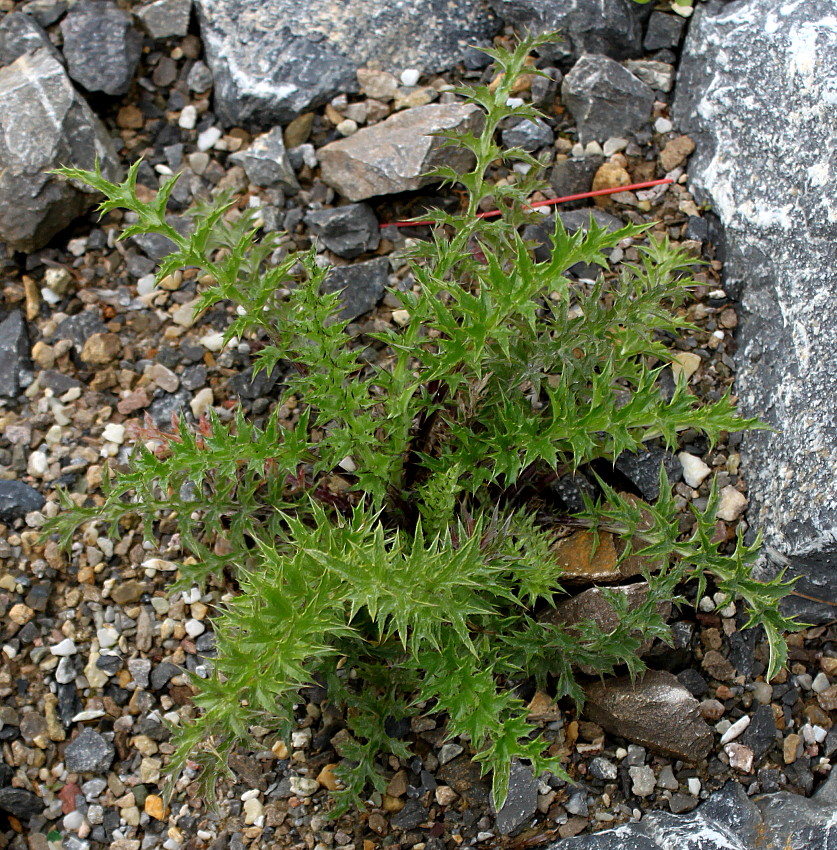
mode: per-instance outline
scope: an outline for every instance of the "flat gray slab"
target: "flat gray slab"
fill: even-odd
[[[690,167],[690,187],[700,201],[709,201],[726,229],[725,287],[743,302],[736,388],[744,414],[759,416],[777,430],[746,435],[742,453],[750,500],[749,523],[764,533],[764,570],[788,566],[791,574],[804,576],[796,588],[806,595],[837,603],[837,372],[833,366],[837,344],[837,145],[837,0],[787,3],[783,0],[747,0],[730,4],[714,0],[698,8],[686,40],[677,86],[674,120],[698,142]],[[787,606],[811,623],[834,619],[835,608],[793,596]]]

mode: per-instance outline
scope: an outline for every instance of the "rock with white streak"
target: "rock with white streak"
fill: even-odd
[[[70,183],[49,173],[62,164],[92,169],[97,158],[106,177],[113,180],[120,177],[118,159],[108,132],[73,87],[64,69],[48,48],[24,54],[0,71],[0,238],[16,250],[31,251],[42,247],[56,234],[85,212],[96,200],[95,192],[80,184]]]
[[[815,3],[788,3],[783,0],[742,0],[733,4],[714,1],[698,5],[684,46],[673,112],[675,123],[697,143],[689,168],[689,188],[698,201],[711,204],[725,230],[725,291],[742,302],[738,335],[736,387],[741,413],[765,420],[774,429],[746,433],[741,452],[750,501],[748,521],[753,531],[761,530],[764,542],[759,574],[766,577],[787,566],[787,578],[802,576],[795,588],[800,594],[784,599],[783,609],[810,623],[831,621],[837,599],[837,416],[837,373],[833,366],[837,340],[837,266],[834,261],[837,236],[837,24],[837,0],[821,0]],[[826,600],[816,604],[805,596]]]
[[[337,94],[358,91],[357,71],[374,59],[381,69],[399,76],[405,69],[416,69],[426,74],[442,71],[462,62],[485,64],[473,45],[487,46],[500,25],[484,4],[463,0],[394,0],[384,3],[373,0],[355,0],[343,3],[323,0],[195,0],[202,38],[215,81],[215,112],[226,126],[256,123],[265,126],[287,123],[302,112],[321,106]]]

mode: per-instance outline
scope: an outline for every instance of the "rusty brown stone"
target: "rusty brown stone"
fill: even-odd
[[[700,715],[698,702],[673,674],[661,671],[648,671],[633,682],[628,675],[585,687],[586,700],[584,714],[607,730],[670,757],[696,764],[708,756],[713,743],[713,732]]]

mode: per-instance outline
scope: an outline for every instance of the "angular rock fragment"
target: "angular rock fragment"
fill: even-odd
[[[473,57],[472,45],[486,45],[500,26],[483,5],[465,0],[401,0],[396,4],[381,3],[376,0],[355,0],[345,3],[317,0],[301,3],[296,0],[197,0],[196,5],[208,61],[215,78],[215,112],[226,125],[256,122],[262,125],[287,123],[303,111],[324,104],[337,93],[357,91],[356,71],[375,59],[382,70],[399,75],[404,69],[415,68],[425,73],[438,72]]]
[[[643,44],[646,51],[653,51],[663,49],[672,49],[678,46],[685,28],[686,20],[678,15],[654,11],[650,16]]]
[[[266,188],[277,186],[294,195],[299,189],[299,185],[285,148],[281,127],[276,127],[268,132],[257,136],[246,150],[234,153],[229,157],[230,161],[243,167],[249,181],[259,186]]]
[[[0,479],[0,522],[11,523],[16,519],[21,518],[31,511],[38,510],[44,505],[44,497],[36,490],[23,482],[16,480],[6,480]]]
[[[660,491],[659,483],[660,465],[664,467],[669,484],[673,485],[682,479],[682,466],[674,454],[657,446],[648,446],[645,450],[638,453],[624,452],[620,454],[615,463],[616,470],[626,476],[639,491],[644,499],[650,502],[656,501]]]
[[[25,54],[0,71],[0,237],[16,250],[31,251],[43,246],[57,233],[86,211],[96,198],[93,191],[51,175],[50,170],[65,165],[92,169],[97,158],[106,177],[112,180],[119,178],[120,170],[116,153],[106,129],[74,89],[61,65],[48,49],[42,48],[30,54]]]
[[[389,261],[385,256],[370,261],[332,268],[329,272],[322,286],[323,293],[341,292],[341,309],[337,315],[340,320],[352,320],[370,311],[382,297],[388,282]]]
[[[32,364],[30,357],[29,340],[25,321],[20,310],[14,310],[0,322],[0,397],[15,398],[22,387],[28,386],[32,380]]]
[[[63,51],[67,64],[70,77],[90,92],[102,92],[109,95],[121,95],[127,93],[139,60],[142,48],[140,35],[133,27],[130,17],[115,4],[99,0],[85,0],[73,6],[61,23],[61,31],[63,38]]]
[[[40,48],[45,48],[57,58],[61,56],[51,42],[47,34],[36,22],[31,16],[18,12],[7,13],[0,23],[0,67],[10,64],[26,53],[31,53]]]
[[[562,100],[577,122],[579,137],[583,144],[594,140],[602,141],[642,129],[648,122],[654,99],[653,90],[617,62],[601,54],[583,54],[564,79],[562,85]]]
[[[22,788],[5,787],[0,789],[0,809],[21,820],[26,820],[42,813],[45,807],[43,800],[30,791]]]
[[[695,763],[707,757],[713,742],[713,732],[700,715],[697,701],[673,674],[660,671],[648,671],[635,681],[625,676],[590,685],[586,689],[585,715],[608,731],[668,756]]]
[[[618,60],[638,56],[642,51],[642,23],[649,13],[645,8],[629,0],[560,0],[490,0],[491,5],[497,14],[508,22],[532,32],[541,33],[559,30],[564,38],[561,42],[541,48],[549,57],[566,59],[587,52],[601,53]]]
[[[441,105],[432,104],[404,110],[373,126],[362,129],[350,137],[327,144],[318,151],[323,180],[350,201],[359,201],[373,196],[415,190],[434,180],[424,175],[434,167],[444,164],[456,169],[468,167],[473,160],[470,152],[442,145],[442,139],[429,134],[444,130],[470,130],[477,133],[482,123],[482,113],[476,106],[459,104]]]
[[[85,728],[66,748],[64,752],[64,758],[66,766],[69,771],[83,773],[103,773],[108,770],[114,759],[115,753],[113,745],[104,739],[101,734],[90,728]]]
[[[365,252],[375,250],[380,242],[380,229],[376,216],[368,204],[359,203],[328,209],[310,211],[305,216],[305,222],[311,230],[330,251],[344,259],[352,259]]]
[[[135,13],[151,37],[155,39],[161,39],[185,36],[188,32],[192,0],[156,0],[139,8]]]
[[[530,767],[516,760],[511,763],[509,780],[508,795],[504,804],[496,816],[495,825],[497,832],[501,835],[509,835],[522,826],[537,813],[538,784]]]

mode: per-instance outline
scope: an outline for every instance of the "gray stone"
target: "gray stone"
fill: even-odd
[[[31,511],[40,510],[46,500],[39,492],[23,482],[16,480],[8,480],[0,479],[0,522],[9,523],[24,516]]]
[[[509,835],[522,826],[537,813],[538,783],[529,767],[517,760],[511,763],[509,781],[508,794],[504,804],[496,816],[495,826],[498,833],[502,835]]]
[[[85,0],[73,6],[61,23],[61,31],[63,38],[63,50],[70,77],[91,92],[103,92],[109,95],[127,94],[140,57],[142,44],[140,34],[133,28],[130,16],[112,3],[101,0]]]
[[[364,202],[328,209],[310,211],[305,216],[305,223],[328,249],[342,258],[352,259],[365,252],[375,250],[380,242],[380,227],[372,208]]]
[[[104,773],[110,768],[115,756],[115,751],[113,745],[107,741],[97,732],[90,728],[85,728],[66,748],[64,752],[64,759],[67,769],[72,772],[85,773]]]
[[[152,690],[157,691],[165,687],[172,678],[181,673],[181,669],[170,662],[163,661],[156,665],[153,669],[150,675],[150,684]]]
[[[31,361],[29,355],[29,342],[26,324],[20,310],[14,310],[0,322],[0,397],[16,398],[21,388],[28,386],[33,378]]]
[[[564,160],[559,160],[555,162],[550,175],[550,184],[558,197],[564,197],[591,191],[593,179],[598,169],[604,161],[603,157],[597,156],[586,156],[579,158],[571,157]],[[575,202],[578,204],[589,203],[588,200]]]
[[[388,283],[389,260],[385,257],[360,263],[331,268],[322,286],[323,293],[341,292],[341,309],[337,315],[340,320],[352,320],[370,311],[381,298]]]
[[[650,16],[643,44],[646,51],[675,48],[679,45],[687,20],[678,15],[655,11]]]
[[[601,54],[583,54],[564,79],[562,85],[562,100],[576,121],[581,142],[585,143],[595,140],[601,141],[643,129],[648,122],[655,97],[652,89],[617,62]]]
[[[161,39],[185,36],[188,32],[192,4],[191,0],[157,0],[138,9],[135,14],[151,37],[155,39]]]
[[[557,214],[567,232],[574,233],[580,229],[587,231],[591,217],[600,226],[612,232],[621,228],[623,224],[618,218],[597,208],[584,208],[576,210],[561,211]],[[551,256],[551,237],[554,231],[554,216],[550,215],[541,223],[526,226],[523,231],[523,237],[536,243],[535,258],[538,262],[548,261]],[[583,263],[577,263],[568,270],[577,277],[596,277],[600,267]]]
[[[650,11],[631,0],[540,0],[488,0],[496,13],[506,21],[531,32],[544,33],[560,29],[563,39],[559,44],[546,46],[539,51],[551,58],[568,59],[586,52],[601,53],[616,59],[623,59],[642,55],[642,24]]]
[[[551,128],[541,119],[523,119],[513,126],[503,130],[502,135],[503,145],[508,148],[519,147],[530,152],[534,152],[544,147],[551,146],[554,142],[554,134]]]
[[[40,815],[45,807],[43,800],[30,791],[21,788],[9,787],[0,788],[0,808],[21,820],[27,820],[31,817]]]
[[[837,376],[833,358],[837,345],[837,271],[833,254],[837,231],[837,195],[833,184],[837,166],[837,126],[835,78],[837,74],[837,0],[792,5],[776,0],[748,0],[731,5],[714,1],[698,8],[685,43],[674,107],[674,121],[696,141],[697,149],[689,167],[690,189],[700,202],[710,202],[725,227],[725,290],[742,301],[738,334],[736,389],[742,414],[760,417],[775,429],[745,434],[741,451],[748,484],[750,528],[762,531],[764,542],[758,574],[767,577],[788,566],[787,577],[802,576],[794,590],[833,604],[817,604],[799,596],[787,596],[782,608],[809,623],[832,621],[837,594],[837,499],[834,483],[837,466]]]
[[[649,670],[634,681],[625,676],[591,684],[585,689],[586,701],[584,710],[587,717],[612,733],[643,745],[670,757],[696,763],[707,757],[713,742],[713,732],[700,715],[697,701],[671,673]]]
[[[669,484],[673,485],[682,479],[682,465],[672,453],[658,446],[648,446],[646,451],[639,453],[624,452],[620,454],[615,463],[616,470],[626,476],[639,491],[644,500],[654,502],[659,496],[659,479],[660,465],[664,467]]]
[[[46,33],[31,16],[18,12],[13,12],[6,15],[0,22],[0,67],[10,64],[24,54],[31,53],[40,48],[45,48],[53,54],[56,58],[60,58],[60,54],[52,44]]]
[[[295,194],[300,188],[285,148],[281,127],[276,127],[268,132],[255,137],[248,149],[234,153],[229,157],[230,161],[243,167],[250,182],[263,188],[278,187],[290,194]]]
[[[80,353],[87,339],[92,335],[107,332],[107,328],[101,320],[98,310],[86,310],[64,319],[58,327],[52,339],[56,340],[69,339],[73,342],[76,352]],[[62,394],[67,391],[59,383],[58,392]],[[57,377],[62,373],[51,373]]]
[[[228,125],[256,122],[262,125],[285,124],[302,112],[324,104],[337,93],[358,91],[356,71],[374,59],[382,69],[398,74],[404,69],[415,68],[427,74],[449,69],[470,56],[474,45],[488,46],[499,25],[482,4],[464,0],[395,0],[386,4],[371,0],[355,0],[351,3],[335,3],[330,0],[310,0],[304,4],[294,0],[197,0],[196,5],[208,62],[215,76],[216,115]]]
[[[363,128],[352,136],[327,144],[318,151],[322,179],[350,201],[359,201],[373,196],[415,190],[434,181],[425,175],[431,168],[444,164],[457,170],[468,168],[473,160],[471,152],[442,145],[443,139],[430,134],[445,130],[470,130],[477,133],[483,122],[483,113],[474,105],[458,104],[440,105],[432,104],[404,110],[371,127]]]
[[[188,74],[187,79],[187,85],[192,92],[202,93],[209,90],[213,82],[212,72],[206,64],[199,60],[193,65]]]
[[[20,6],[20,11],[34,18],[41,27],[47,27],[56,22],[66,11],[68,4],[65,0],[29,0]]]
[[[653,89],[664,92],[669,92],[672,88],[674,83],[675,69],[673,65],[665,62],[650,60],[629,60],[624,63],[624,67],[641,81]]]
[[[57,233],[86,211],[97,198],[93,191],[49,174],[50,170],[62,164],[92,169],[97,158],[105,175],[110,179],[118,179],[120,175],[118,159],[107,130],[74,89],[61,65],[48,49],[42,48],[30,54],[25,54],[0,71],[0,237],[16,250],[31,251],[42,247]]]

